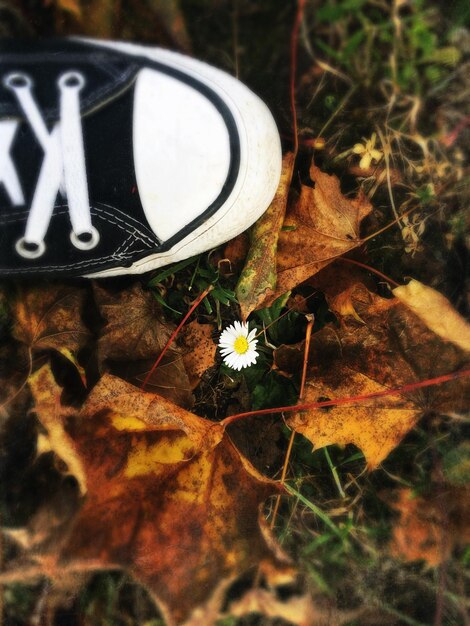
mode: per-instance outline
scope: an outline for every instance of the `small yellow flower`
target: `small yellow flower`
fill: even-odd
[[[256,329],[249,331],[247,322],[241,323],[237,321],[232,325],[225,329],[220,336],[219,347],[224,358],[224,363],[235,370],[240,370],[255,363],[258,357],[258,353],[255,348],[258,340],[255,339]]]
[[[364,145],[359,143],[354,145],[352,151],[356,154],[362,155],[359,165],[360,169],[368,170],[370,166],[372,161],[378,163],[383,155],[381,151],[375,148],[376,138],[376,133],[374,132],[369,140],[363,140],[365,141]]]

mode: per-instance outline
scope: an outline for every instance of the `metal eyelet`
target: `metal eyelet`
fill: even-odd
[[[94,248],[99,243],[100,239],[99,233],[96,228],[92,226],[90,231],[85,231],[81,233],[77,234],[72,231],[70,234],[70,239],[72,243],[77,249],[84,250],[90,250]],[[87,240],[83,240],[79,238],[83,235],[88,235],[91,237]]]
[[[27,242],[24,236],[16,242],[15,247],[16,251],[21,257],[29,259],[34,259],[38,258],[44,254],[46,247],[44,241],[36,242]],[[27,244],[37,246],[33,249],[26,247]]]
[[[4,86],[8,88],[13,90],[24,89],[31,89],[33,84],[31,78],[27,75],[23,73],[17,72],[12,73],[4,77],[3,82]]]
[[[85,84],[85,80],[82,74],[78,72],[74,71],[70,71],[61,75],[58,80],[58,85],[60,89],[68,89],[81,90]]]

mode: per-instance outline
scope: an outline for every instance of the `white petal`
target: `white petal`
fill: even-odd
[[[225,348],[221,349],[221,353],[224,357],[230,354],[233,354],[233,348],[228,347],[230,348]]]
[[[226,330],[221,334],[219,341],[219,343],[227,343],[225,342],[231,341],[232,338],[230,333]]]
[[[234,343],[234,339],[232,338],[228,339],[227,341],[227,339],[221,340],[219,342],[219,346],[222,347],[232,347],[233,349]]]
[[[234,368],[238,362],[237,355],[233,353],[226,357],[225,361],[229,366]]]
[[[255,328],[251,330],[247,337],[248,341],[248,342],[253,341],[256,335],[257,331],[257,329]]]

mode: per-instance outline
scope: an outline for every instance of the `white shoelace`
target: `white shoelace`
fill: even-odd
[[[79,94],[85,83],[83,76],[76,71],[61,74],[57,82],[60,94],[60,119],[49,132],[32,93],[32,82],[28,75],[20,73],[9,74],[4,80],[4,85],[13,92],[35,135],[44,152],[44,157],[26,224],[25,235],[15,243],[18,254],[27,258],[37,258],[45,252],[44,238],[47,232],[58,193],[67,197],[72,229],[70,236],[73,245],[82,250],[93,249],[99,241],[99,234],[92,224],[91,220],[80,109]]]

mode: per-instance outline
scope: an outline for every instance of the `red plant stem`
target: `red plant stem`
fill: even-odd
[[[304,352],[303,366],[301,383],[299,395],[299,400],[302,400],[304,394],[307,371],[311,335],[314,323],[313,314],[308,321],[306,329]],[[280,484],[284,485],[287,473],[288,466],[294,443],[296,432],[292,429],[281,475]],[[279,494],[276,499],[270,527],[274,529],[281,499],[281,494]]]
[[[460,134],[470,123],[470,115],[467,115],[456,125],[452,131],[451,131],[441,139],[441,143],[448,148],[452,146],[458,138]]]
[[[311,336],[314,323],[314,317],[312,314],[308,320],[306,330],[305,341],[303,363],[302,375],[300,388],[299,395],[299,400],[303,400],[305,389],[306,380],[308,363],[309,359],[309,352],[310,348]]]
[[[300,411],[331,406],[358,403],[369,399],[401,394],[413,391],[417,389],[433,386],[454,380],[470,376],[470,369],[466,369],[434,378],[405,385],[397,388],[380,391],[362,395],[353,396],[319,402],[256,410],[250,411],[229,416],[220,422],[225,427],[234,422],[247,416]]]
[[[141,390],[144,390],[154,372],[157,368],[166,352],[172,344],[183,326],[193,312],[197,307],[213,288],[213,286],[211,285],[202,292],[194,302],[175,330],[170,337],[151,369],[148,373],[141,386]]]
[[[305,4],[305,0],[298,0],[297,5],[297,9],[294,23],[291,34],[290,51],[290,100],[293,123],[294,147],[294,154],[297,154],[299,142],[298,141],[297,115],[295,97],[295,87],[297,68],[297,59],[298,37],[299,29],[302,21]]]
[[[366,264],[347,258],[342,257],[338,257],[337,261],[340,261],[356,265],[370,272],[374,273],[386,281],[397,287],[401,286],[398,283],[386,275],[382,273],[376,269]]]

